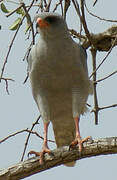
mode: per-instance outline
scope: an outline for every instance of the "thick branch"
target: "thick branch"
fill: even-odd
[[[111,138],[106,138],[95,140],[90,141],[86,143],[84,143],[84,147],[82,153],[83,154],[79,154],[78,149],[70,150],[69,152],[69,148],[68,146],[60,148],[57,149],[52,151],[52,155],[45,154],[45,161],[43,165],[40,165],[39,162],[39,158],[37,157],[31,158],[23,162],[18,163],[6,169],[0,170],[0,180],[15,180],[22,179],[26,177],[30,176],[37,173],[63,164],[68,162],[72,162],[72,161],[81,159],[94,156],[110,154],[114,154],[117,153],[117,137],[109,137]]]
[[[93,45],[95,48],[96,49],[100,51],[109,51],[112,46],[113,46],[113,47],[117,45],[117,25],[116,27],[115,25],[111,27],[105,31],[101,33],[95,34],[91,34],[91,38],[92,38]],[[83,43],[83,47],[86,48],[90,47],[90,43],[88,40]]]

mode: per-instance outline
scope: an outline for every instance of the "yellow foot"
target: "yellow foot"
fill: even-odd
[[[36,156],[40,156],[40,160],[39,161],[41,165],[43,164],[44,154],[46,153],[50,154],[51,152],[52,151],[48,148],[43,148],[41,152],[31,151],[28,153],[28,156],[34,154]]]
[[[76,137],[74,141],[73,140],[69,147],[69,149],[77,145],[78,143],[79,151],[80,153],[82,151],[82,147],[83,143],[88,141],[91,137],[92,136],[89,136],[83,139],[80,138],[82,137],[77,136],[79,137]]]

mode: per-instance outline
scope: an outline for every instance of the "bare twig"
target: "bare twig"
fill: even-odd
[[[6,55],[5,60],[3,64],[3,65],[0,77],[2,78],[5,68],[5,66],[6,66],[9,55],[14,42],[17,34],[19,30],[21,23],[22,25],[23,20],[23,18],[17,29],[15,33],[9,46],[8,51]]]
[[[25,12],[25,15],[29,24],[30,24],[30,26],[32,33],[32,44],[35,44],[35,37],[34,33],[33,24],[31,20],[31,18],[28,12],[30,7],[29,7],[27,11],[26,7],[24,3],[22,3],[22,6]]]
[[[45,10],[47,12],[49,12],[52,0],[49,0]]]
[[[32,131],[27,128],[28,129],[25,129],[18,131],[15,133],[9,135],[1,140],[0,139],[0,143],[2,143],[9,139],[10,138],[15,136],[24,132],[29,132],[27,133],[33,134],[40,138],[40,139],[44,140],[44,138],[37,133],[38,132]],[[55,141],[51,140],[47,140],[50,142],[55,143]]]
[[[91,105],[87,103],[85,104],[89,107],[91,107]]]
[[[62,1],[60,0],[62,2],[60,4],[61,8],[61,13],[63,17],[64,13]]]
[[[98,122],[98,113],[99,109],[98,104],[97,92],[96,87],[97,84],[96,83],[93,84],[94,94],[94,110],[93,111],[95,115],[95,123],[97,126]],[[93,48],[91,48],[92,59],[93,69],[94,71],[96,68],[96,55],[97,51]],[[96,80],[96,71],[93,75],[93,80],[95,83]]]
[[[18,134],[22,133],[27,131],[29,129],[23,129],[25,130],[21,130],[9,135],[1,140],[0,139],[0,143],[2,143],[12,137],[17,135]]]
[[[84,30],[89,42],[88,44],[91,44],[89,45],[93,44],[91,35],[90,34],[86,23],[84,9],[84,0],[80,0],[81,4],[81,12],[80,11],[79,5],[77,1],[78,0],[72,0],[73,4],[80,19],[81,24],[83,24],[79,26],[83,27],[81,26],[83,25]],[[81,30],[80,33],[81,35]],[[82,15],[81,13],[82,12]]]
[[[43,0],[44,4],[44,7],[47,7],[47,3],[46,0]]]
[[[27,49],[27,50],[23,58],[23,62],[25,59],[28,60],[28,57],[30,53],[31,48],[33,44],[32,40],[28,48]],[[37,33],[37,31],[34,35],[34,39],[36,37]]]
[[[1,80],[10,81],[16,81],[10,78],[2,78],[4,77],[0,78]]]
[[[110,108],[117,107],[117,104],[115,104],[111,105],[98,108],[100,109],[98,110],[104,110]]]
[[[61,8],[62,14],[63,17],[63,5],[62,4],[63,0],[59,0],[58,4],[57,2],[53,10],[54,13],[57,9],[60,4]]]
[[[94,17],[98,18],[100,20],[108,22],[112,22],[117,23],[117,20],[106,19],[98,16],[89,11],[88,7],[87,6],[85,2],[85,6],[88,13]]]
[[[98,111],[105,110],[111,108],[117,107],[117,104],[115,104],[111,105],[102,107],[98,107]],[[91,112],[95,112],[95,108],[94,110],[93,108]]]
[[[27,8],[28,13],[29,11],[33,5],[35,1],[36,0],[32,0],[31,5],[30,3],[28,10]]]
[[[81,5],[81,9],[82,15],[81,21],[83,25],[83,27],[85,31],[85,33],[90,43],[93,44],[92,42],[92,38],[88,29],[85,18],[84,5],[84,0],[80,0]]]
[[[65,20],[66,18],[66,14],[68,10],[68,9],[70,6],[70,4],[71,0],[64,0],[64,12],[63,16]]]
[[[16,37],[21,25],[22,24],[24,19],[26,16],[26,15],[22,18],[21,22],[20,22],[18,27],[15,33],[9,46],[7,54],[5,58],[5,60],[3,64],[2,71],[0,77],[2,78],[5,68],[5,67],[7,63],[8,58],[12,47]],[[28,12],[32,6],[35,0],[32,0],[32,1],[27,11]]]
[[[37,133],[38,132],[32,131],[27,129],[26,132],[28,132],[32,134],[34,134],[41,139],[44,140],[44,138]],[[55,143],[55,141],[47,139],[49,140],[46,141],[50,142]]]
[[[95,82],[93,83],[97,83],[107,79],[113,75],[117,73],[117,70],[107,76],[103,78],[98,80]]]
[[[27,136],[24,149],[21,159],[21,161],[23,161],[26,150],[28,143],[31,133],[30,131],[28,135],[29,136]],[[30,130],[31,132],[37,123],[38,124],[39,119],[40,121],[41,116],[41,114],[33,124]]]
[[[24,85],[26,83],[29,77],[29,72],[27,72],[27,75],[23,83]]]
[[[94,0],[96,1],[93,3],[93,6],[95,6],[98,0]]]
[[[72,2],[75,8],[76,12],[78,15],[81,21],[82,21],[81,18],[82,18],[81,15],[79,5],[77,1],[78,0],[72,0]]]
[[[21,3],[21,5],[11,12],[6,15],[6,17],[8,17],[15,13],[15,12],[21,8],[22,8],[23,5]]]
[[[6,84],[6,91],[8,95],[10,94],[8,88],[8,81],[15,81],[13,79],[9,78],[0,78],[0,82],[2,80],[4,80]]]

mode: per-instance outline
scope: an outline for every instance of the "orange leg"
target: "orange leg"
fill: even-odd
[[[48,137],[47,139],[48,131],[49,122],[46,123],[44,123],[44,140],[41,152],[30,151],[28,154],[28,155],[32,155],[33,154],[37,156],[40,156],[40,161],[39,159],[40,164],[44,164],[43,163],[44,154],[46,153],[50,154],[51,152],[49,148],[48,147],[48,142],[47,144]]]
[[[81,118],[77,117],[75,118],[74,118],[76,130],[76,136],[74,141],[72,141],[71,145],[70,143],[70,148],[78,144],[79,148],[79,152],[83,151],[82,150],[82,146],[83,142],[89,141],[87,140],[91,138],[90,136],[89,136],[83,139],[82,140],[80,134],[79,123],[80,119]]]

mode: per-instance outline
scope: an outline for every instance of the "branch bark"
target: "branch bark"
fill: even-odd
[[[66,163],[71,162],[75,160],[79,160],[85,158],[95,156],[110,154],[114,154],[117,153],[117,137],[111,137],[107,138],[103,138],[95,140],[91,140],[85,143],[84,142],[83,148],[84,146],[82,153],[79,153],[77,148],[74,149],[69,151],[69,147],[67,146],[63,147],[53,150],[51,155],[45,154],[45,160],[43,165],[40,165],[39,162],[39,157],[34,157],[24,161],[25,162],[20,162],[5,169],[0,170],[0,180],[18,180],[46,170],[63,164]]]
[[[90,33],[93,44],[94,48],[99,51],[109,51],[112,46],[112,48],[117,45],[117,26],[115,25],[114,25],[112,26],[108,29],[105,31],[101,33],[95,34],[91,34]],[[88,48],[89,48],[91,44],[90,43],[88,39],[86,41],[86,38],[83,44],[83,47],[87,49]]]

